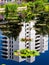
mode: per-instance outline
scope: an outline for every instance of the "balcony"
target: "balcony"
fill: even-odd
[[[2,55],[2,57],[7,59],[9,57],[7,56]]]

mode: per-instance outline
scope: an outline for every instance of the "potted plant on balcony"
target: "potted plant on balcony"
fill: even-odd
[[[15,54],[13,55],[20,56],[23,58],[27,58],[25,57],[30,58],[32,56],[39,56],[39,52],[38,52],[34,50],[31,51],[30,49],[23,49],[21,50],[17,50],[13,53]]]

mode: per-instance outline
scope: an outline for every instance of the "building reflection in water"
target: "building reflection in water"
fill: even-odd
[[[4,24],[0,25],[0,29],[1,29],[3,33],[2,34],[2,40],[1,38],[2,43],[1,56],[6,59],[9,59],[14,60],[20,62],[26,60],[26,62],[30,62],[30,63],[35,61],[35,57],[29,57],[31,58],[25,57],[27,58],[23,58],[20,56],[16,56],[13,54],[15,50],[25,49],[26,48],[31,50],[35,50],[41,53],[43,53],[48,50],[48,35],[46,35],[44,36],[36,32],[34,28],[32,27],[35,23],[35,20],[34,20],[29,23],[25,23],[25,21],[22,25],[18,23],[17,24],[13,23],[9,23],[5,25],[6,24],[2,25]],[[31,39],[31,41],[29,40],[23,42],[21,39],[24,39],[22,38]]]

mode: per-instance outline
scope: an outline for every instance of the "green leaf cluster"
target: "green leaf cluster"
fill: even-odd
[[[39,33],[45,35],[45,34],[49,34],[49,13],[45,12],[41,12],[37,17],[37,20],[34,27],[35,27],[35,30]],[[37,30],[37,28],[38,28],[38,29]]]
[[[26,49],[20,49],[22,50],[18,50],[14,51],[14,55],[19,56],[21,56],[23,58],[29,57],[28,58],[32,56],[39,56],[40,55],[38,51],[34,50]]]

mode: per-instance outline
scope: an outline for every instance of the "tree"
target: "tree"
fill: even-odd
[[[44,12],[40,13],[37,17],[37,22],[35,24],[35,28],[37,32],[43,35],[48,34],[49,34],[49,29],[48,31],[49,27],[49,13],[47,12]],[[38,29],[37,30],[37,28],[38,28]]]
[[[4,32],[2,33],[10,38],[11,37],[15,39],[16,40],[19,35],[19,34],[21,31],[21,25],[18,25],[18,23],[14,24],[16,23],[6,23],[8,24],[4,25],[6,27],[0,27],[0,29]],[[5,33],[5,31],[6,31],[6,32]]]

